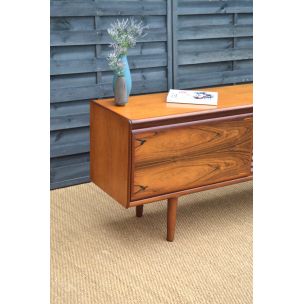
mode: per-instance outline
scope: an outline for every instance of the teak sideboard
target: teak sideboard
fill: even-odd
[[[168,199],[167,216],[167,241],[173,241],[174,237],[178,196],[246,181],[252,179],[253,110],[252,101],[252,84],[205,88],[200,90],[218,92],[218,106],[179,104],[166,103],[167,93],[150,94],[130,97],[127,105],[123,107],[114,106],[114,99],[100,99],[92,101],[90,105],[90,169],[92,181],[109,195],[126,208],[136,207],[136,215],[141,218],[144,204],[165,199]]]

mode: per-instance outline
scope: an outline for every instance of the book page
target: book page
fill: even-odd
[[[197,91],[185,90],[180,90],[170,89],[169,93],[167,97],[167,102],[170,103],[184,103],[202,105],[211,105],[216,106],[218,101],[218,93],[216,92]]]

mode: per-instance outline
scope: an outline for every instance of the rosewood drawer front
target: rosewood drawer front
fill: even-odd
[[[251,175],[252,139],[252,116],[248,116],[240,118],[229,117],[224,119],[186,124],[176,127],[152,128],[148,130],[132,131],[132,172],[131,199],[135,200],[202,186]]]

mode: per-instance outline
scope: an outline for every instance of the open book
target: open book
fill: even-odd
[[[216,92],[195,91],[187,90],[180,90],[170,89],[169,93],[167,97],[167,102],[170,103],[183,103],[188,104],[207,105],[217,105],[218,97],[218,93]]]

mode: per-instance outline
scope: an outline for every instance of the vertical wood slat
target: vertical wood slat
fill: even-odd
[[[100,44],[96,44],[95,49],[95,55],[97,59],[100,58],[101,58],[101,46]],[[99,26],[100,17],[99,16],[95,16],[94,19],[94,24],[96,32],[100,27]],[[101,82],[102,73],[100,72],[96,72],[96,84],[100,84]],[[97,2],[97,0],[94,1]]]
[[[236,26],[237,24],[238,15],[239,14],[235,13],[233,15],[233,25]],[[233,43],[232,48],[234,49],[236,45],[236,39],[238,38],[234,37],[233,39]],[[232,61],[232,70],[234,70],[235,61]]]
[[[167,73],[168,81],[168,90],[170,90],[173,86],[173,80],[172,82],[173,74],[173,66],[172,47],[172,1],[174,0],[167,0],[167,67],[168,75]]]
[[[252,81],[252,46],[241,43],[246,39],[252,37],[252,20],[250,23],[250,16],[252,16],[252,1],[249,0],[245,3],[241,1],[195,1],[173,0],[173,20],[172,24],[173,34],[173,79],[174,87],[178,89],[188,89],[198,87],[204,87],[216,85],[221,85],[234,84]],[[239,15],[242,18],[249,18],[249,22],[238,22]],[[219,42],[230,41],[226,46]],[[182,50],[187,46],[186,51]]]
[[[121,18],[133,15],[137,18],[142,15],[149,19],[152,15],[152,31],[143,40],[141,47],[144,52],[130,58],[132,72],[136,79],[133,82],[133,94],[164,91],[174,87],[186,89],[196,86],[216,85],[251,81],[250,74],[252,53],[249,39],[253,33],[250,28],[251,22],[251,5],[249,0],[244,4],[240,1],[228,1],[225,9],[218,10],[225,1],[184,1],[180,0],[154,1],[137,0],[129,3],[122,1],[113,1],[109,2],[97,0],[88,2],[79,0],[76,4],[72,1],[52,1],[52,8],[51,13],[57,26],[52,29],[52,54],[55,54],[52,61],[53,72],[52,77],[52,109],[72,104],[76,104],[81,101],[103,96],[110,96],[112,89],[112,84],[109,80],[111,72],[106,68],[105,53],[103,44],[108,44],[108,39],[105,29],[107,24],[116,16]],[[85,128],[89,129],[88,118],[89,112],[79,108],[72,109],[69,105],[69,113],[63,114],[57,111],[53,111],[51,119],[52,123],[52,135],[57,137],[52,144],[51,150],[55,153],[57,160],[63,158],[62,167],[56,169],[51,180],[52,188],[57,188],[87,181],[88,173],[83,174],[85,166],[79,157],[79,170],[74,162],[72,174],[64,174],[60,171],[70,167],[63,164],[69,157],[74,158],[81,153],[87,153],[87,138],[81,130]],[[211,23],[203,23],[204,32],[200,32],[199,14],[204,18],[213,18]],[[201,49],[191,48],[191,40],[198,44],[200,40],[204,42]],[[228,20],[228,16],[233,16],[232,22],[226,26],[221,20]],[[153,53],[153,43],[164,49]],[[180,24],[185,18],[190,18],[183,29]],[[57,49],[59,54],[65,49],[64,57],[56,57]],[[180,49],[180,54],[178,48],[182,44],[183,48],[188,45],[187,50]],[[192,29],[190,19],[195,20]],[[73,137],[65,136],[72,133],[77,136]],[[157,18],[161,20],[162,24],[156,23]],[[68,175],[70,180],[62,180]],[[191,52],[199,54],[192,57]],[[209,49],[209,43],[215,45]],[[90,47],[91,55],[87,56]],[[163,80],[167,76],[167,83]],[[166,19],[166,27],[163,26]]]
[[[95,49],[95,53],[96,59],[100,59],[101,57],[101,48],[102,48],[100,44],[96,44]],[[103,72],[99,71],[97,72],[96,73],[96,84],[101,84],[102,80],[102,73]],[[94,21],[95,29],[97,30],[99,27],[99,23],[100,17],[96,16],[94,17]]]
[[[177,88],[177,84],[178,64],[178,45],[177,34],[178,18],[177,11],[178,1],[176,0],[171,0],[172,2],[172,44],[173,54],[172,52],[173,60],[173,87],[176,88]]]
[[[52,59],[51,100],[52,105],[51,120],[52,129],[51,135],[54,139],[51,143],[51,188],[54,189],[88,181],[88,161],[84,162],[78,155],[88,155],[88,137],[89,125],[88,120],[89,112],[83,112],[83,109],[69,107],[69,113],[63,114],[55,110],[62,105],[75,104],[84,99],[88,100],[104,96],[108,98],[112,93],[112,73],[109,68],[104,68],[107,64],[105,58],[106,54],[104,45],[110,42],[106,29],[110,23],[119,18],[126,18],[133,16],[137,19],[143,16],[147,23],[152,22],[149,33],[140,43],[141,53],[131,57],[130,61],[133,75],[133,94],[147,93],[151,92],[164,91],[171,87],[172,69],[171,20],[170,22],[171,1],[146,1],[139,0],[128,3],[123,1],[116,1],[110,2],[95,0],[88,2],[79,0],[76,4],[72,1],[51,1],[51,16],[53,23],[51,34]],[[77,54],[83,49],[84,53],[88,51],[88,46],[92,46],[92,56],[84,58],[82,54],[77,59]],[[166,48],[153,54],[154,45],[158,44],[158,48],[162,49],[162,44],[169,43]],[[168,14],[169,21],[164,29],[161,23],[154,23],[158,19],[163,22]],[[64,51],[64,57],[55,57]],[[75,160],[72,166],[68,164],[71,159]],[[53,167],[56,162],[60,166]],[[85,127],[87,132],[83,133]],[[166,76],[167,81],[163,81]]]

